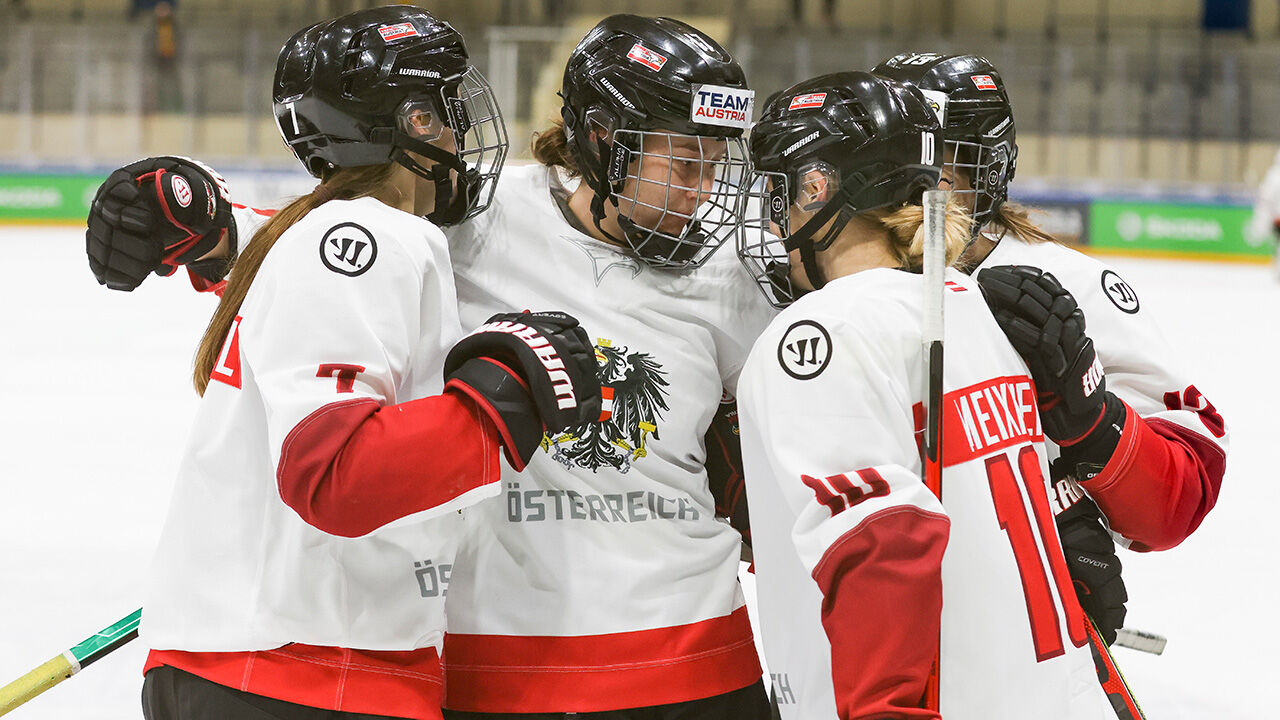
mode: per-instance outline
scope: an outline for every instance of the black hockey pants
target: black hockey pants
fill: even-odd
[[[575,713],[542,713],[532,714],[478,713],[444,710],[445,720],[769,720],[771,716],[771,706],[762,680],[742,689],[704,699],[661,705],[614,711]]]
[[[386,716],[350,713],[305,706],[244,692],[211,682],[193,674],[168,666],[161,666],[148,671],[145,677],[142,692],[143,715],[146,720],[395,720]]]

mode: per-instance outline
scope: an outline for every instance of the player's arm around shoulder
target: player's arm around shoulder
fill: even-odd
[[[900,711],[915,707],[925,688],[936,646],[941,610],[941,563],[951,525],[941,505],[923,484],[914,433],[913,386],[907,352],[919,353],[918,333],[912,350],[877,318],[856,324],[805,311],[806,303],[797,303],[777,318],[753,349],[740,382],[740,408],[745,443],[762,444],[764,461],[748,465],[746,483],[778,483],[786,506],[753,508],[754,514],[787,512],[791,522],[790,541],[824,597],[822,621],[832,648],[832,671],[840,717],[897,717]]]
[[[1082,437],[1065,442],[1058,437],[1067,471],[1094,498],[1115,531],[1132,542],[1137,550],[1166,549],[1179,543],[1195,529],[1215,503],[1225,468],[1227,436],[1224,419],[1191,381],[1177,368],[1183,363],[1170,346],[1140,293],[1112,267],[1072,250],[1056,247],[1040,249],[1029,261],[1038,261],[1069,293],[1067,300],[1082,313],[1087,334],[1099,362],[1084,378],[1085,388],[1102,387],[1108,410],[1107,420]]]

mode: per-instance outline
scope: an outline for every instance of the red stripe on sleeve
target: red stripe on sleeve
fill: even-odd
[[[303,419],[285,438],[276,477],[280,496],[306,522],[326,532],[345,537],[358,537],[401,517],[442,505],[473,489],[500,480],[498,429],[467,398],[451,393],[384,407],[368,397],[325,405]]]
[[[913,507],[895,507],[873,514],[840,538],[828,550],[812,574],[823,594],[822,621],[832,648],[832,670],[837,711],[841,720],[853,718],[938,719],[938,711],[924,709],[924,697],[938,646],[942,605],[941,565],[949,534],[950,520],[945,516]]]
[[[1131,549],[1142,551],[1163,550],[1176,546],[1193,532],[1216,503],[1225,469],[1225,454],[1221,447],[1201,434],[1160,418],[1141,418],[1130,407],[1120,441],[1110,461],[1100,474],[1081,483],[1106,516],[1113,530],[1134,541]]]

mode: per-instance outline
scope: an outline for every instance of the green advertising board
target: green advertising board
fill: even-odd
[[[85,222],[95,191],[106,177],[101,175],[57,174],[0,174],[0,222]]]
[[[1235,205],[1190,204],[1095,201],[1090,205],[1089,246],[1104,250],[1173,255],[1228,257],[1267,257],[1272,253],[1273,243],[1269,237],[1255,238],[1249,231],[1252,208]]]

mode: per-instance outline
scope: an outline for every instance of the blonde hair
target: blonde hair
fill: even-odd
[[[924,239],[924,208],[918,204],[906,204],[893,210],[883,209],[870,212],[865,214],[880,222],[888,232],[890,248],[898,262],[898,268],[911,271],[918,271],[922,268]],[[944,234],[947,266],[955,264],[969,241],[970,217],[955,201],[949,199],[947,204]]]
[[[533,157],[540,163],[547,166],[564,168],[570,176],[580,175],[580,170],[569,146],[563,119],[554,119],[550,127],[534,135],[531,146]]]
[[[203,395],[232,324],[265,257],[282,234],[312,210],[331,199],[353,199],[372,195],[386,188],[395,165],[389,162],[384,165],[337,169],[310,193],[294,200],[280,210],[258,229],[234,262],[219,303],[199,343],[193,368],[193,382],[198,393]]]
[[[999,226],[1005,233],[1014,235],[1019,239],[1030,244],[1046,243],[1058,243],[1057,239],[1030,220],[1029,215],[1029,209],[1024,206],[1006,201],[1000,207],[995,217],[991,219],[991,224]]]

